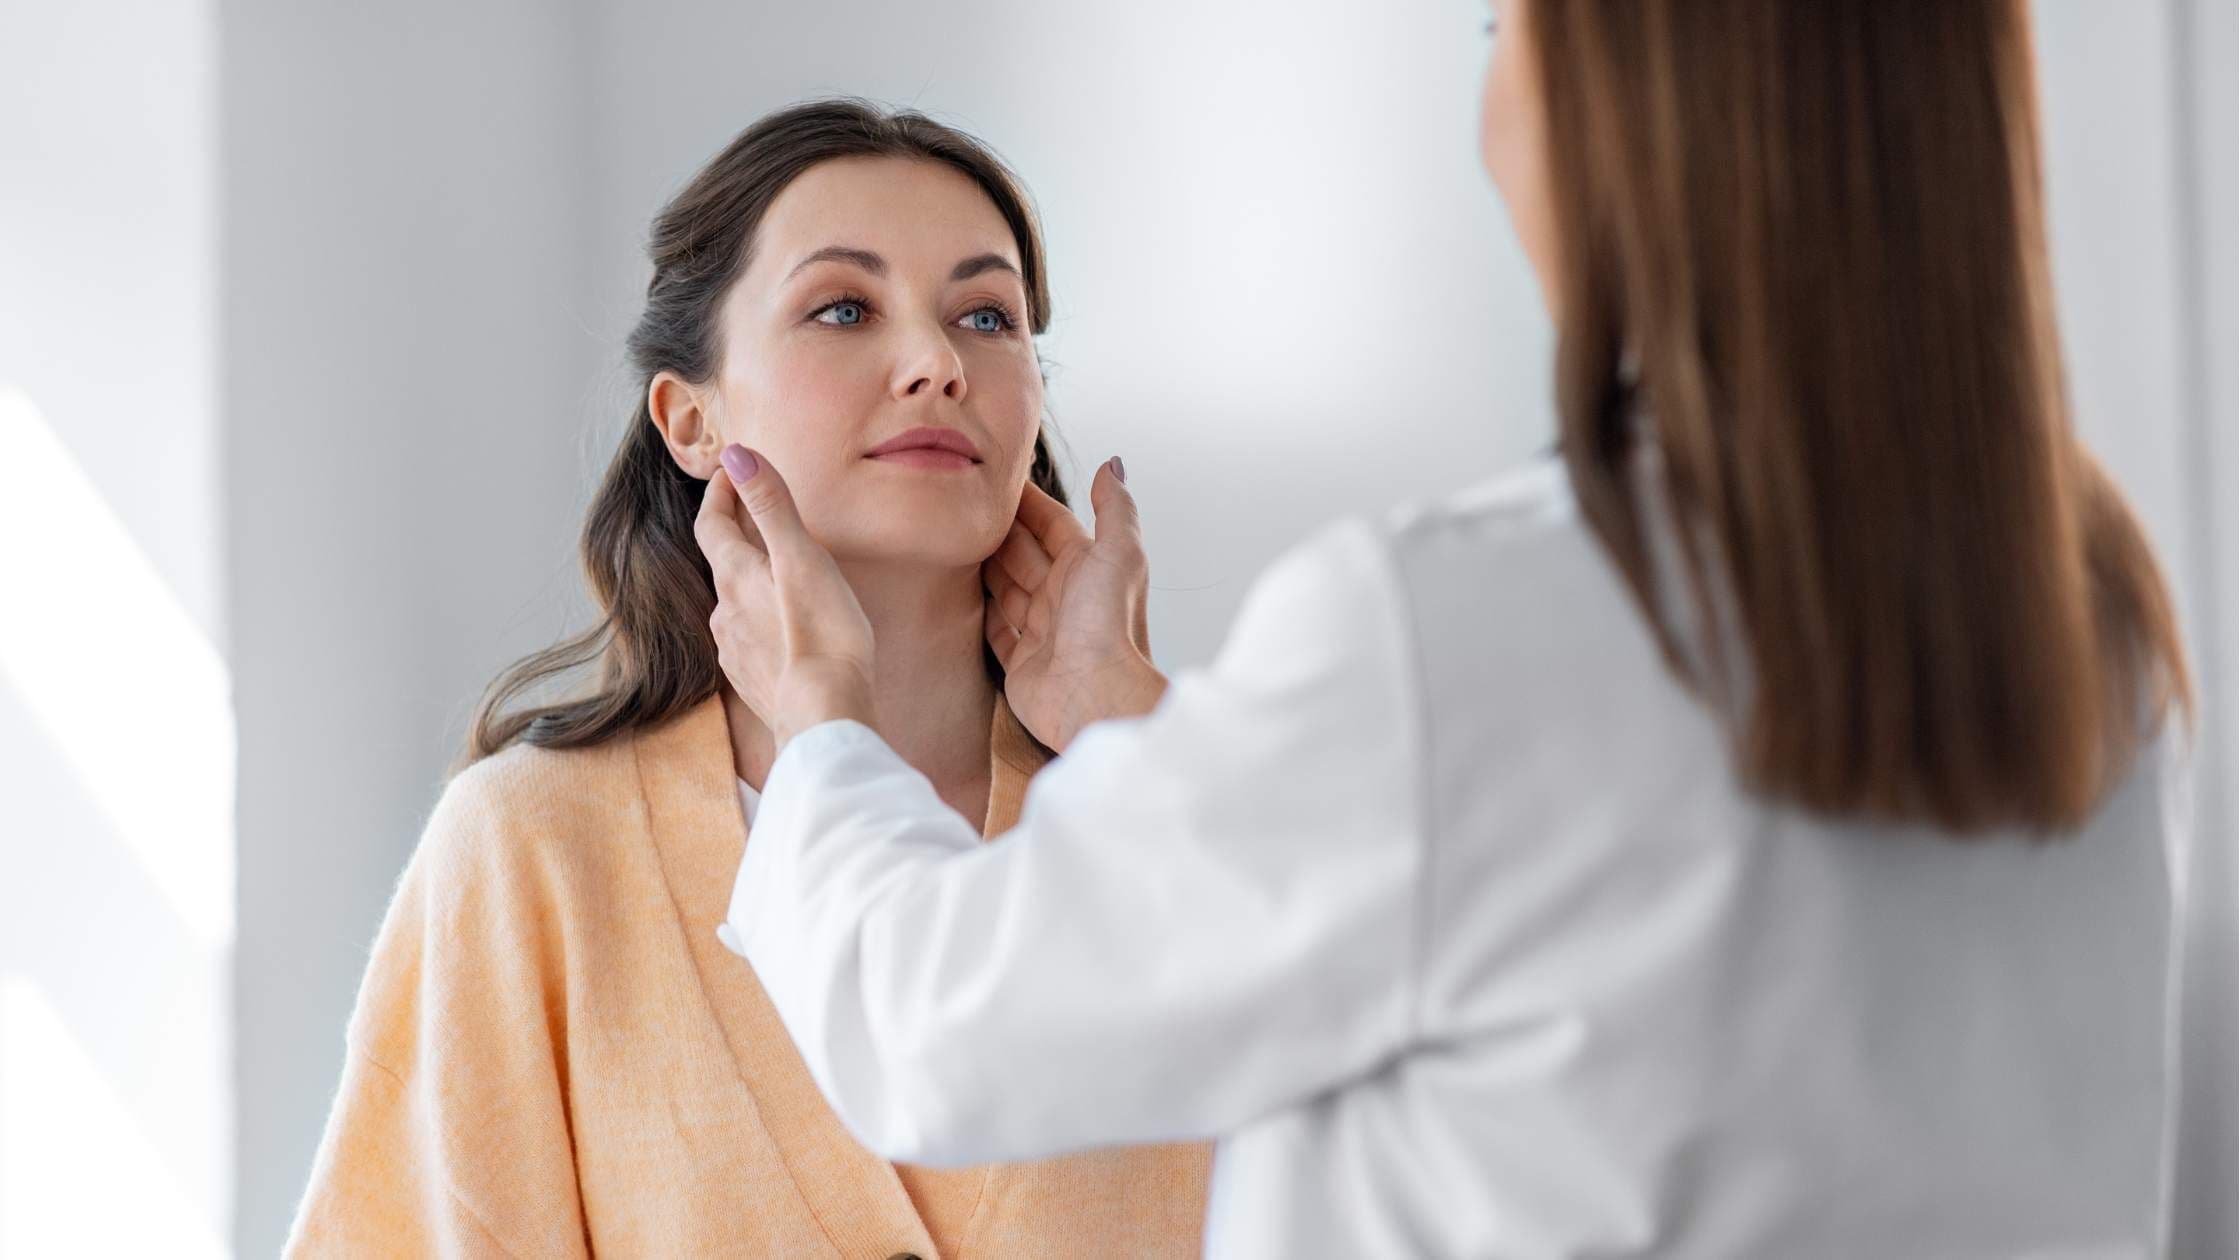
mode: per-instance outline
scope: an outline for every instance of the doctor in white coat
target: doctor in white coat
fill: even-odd
[[[780,472],[738,446],[710,486],[699,532],[722,599],[712,623],[729,680],[779,741],[721,934],[751,964],[839,1116],[875,1151],[924,1164],[1016,1160],[1098,1145],[1219,1137],[1206,1249],[1216,1256],[2159,1257],[2171,1126],[2175,783],[2189,699],[2167,593],[2133,517],[2071,434],[2051,313],[2026,4],[1767,0],[1502,0],[1484,98],[1483,151],[1559,327],[1558,460],[1308,538],[1259,579],[1214,665],[1162,678],[1141,635],[1146,565],[1117,461],[1094,482],[1095,534],[1031,488],[1010,542],[987,564],[987,629],[1014,713],[1061,757],[1033,781],[1017,828],[990,844],[882,741],[868,696],[877,645],[844,579],[795,514]],[[973,424],[961,379],[900,393],[911,423]]]

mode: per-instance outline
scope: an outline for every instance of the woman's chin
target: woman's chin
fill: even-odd
[[[957,485],[940,494],[926,493],[885,485],[873,493],[849,495],[803,507],[811,531],[839,561],[868,564],[912,564],[943,568],[974,567],[1000,547],[1011,523],[1011,509],[994,504],[986,493],[972,493]]]
[[[1001,533],[989,537],[981,526],[927,524],[906,530],[853,531],[844,537],[829,540],[826,545],[835,558],[845,564],[924,567],[930,569],[976,569],[1003,542]]]

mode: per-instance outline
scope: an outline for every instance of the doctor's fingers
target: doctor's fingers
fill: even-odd
[[[786,579],[788,570],[819,575],[833,564],[828,553],[809,533],[783,475],[766,459],[737,443],[725,447],[721,460],[734,484],[733,490],[743,510],[738,514],[758,531],[762,548],[782,581]]]
[[[1025,485],[1016,518],[1041,545],[1047,555],[1054,557],[1073,543],[1089,541],[1090,535],[1070,509],[1030,482]]]
[[[990,597],[989,603],[1012,627],[1022,630],[1027,628],[1033,600],[1026,590],[998,565],[991,563],[983,565],[983,578]]]
[[[709,563],[719,592],[737,575],[759,575],[767,579],[768,557],[760,545],[759,533],[749,536],[754,527],[742,509],[729,475],[720,469],[708,481],[693,526],[694,536]]]
[[[1136,552],[1141,550],[1140,521],[1135,500],[1126,486],[1122,461],[1116,456],[1102,465],[1092,481],[1091,494],[1095,528],[1095,540],[1101,545],[1119,545]]]
[[[1001,665],[1008,671],[1014,667],[1014,661],[1020,650],[1021,636],[1015,626],[1008,621],[994,599],[987,601],[984,617],[984,637]]]
[[[1039,589],[1048,575],[1051,565],[1050,557],[1031,533],[1016,520],[1012,525],[1003,544],[995,554],[994,559],[1008,576],[1029,592]]]

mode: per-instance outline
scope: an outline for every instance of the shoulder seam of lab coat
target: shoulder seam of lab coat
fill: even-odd
[[[1424,1039],[1423,994],[1422,980],[1429,951],[1431,870],[1436,848],[1431,838],[1429,721],[1423,701],[1427,686],[1417,618],[1407,584],[1402,580],[1387,531],[1364,519],[1357,522],[1369,546],[1375,571],[1386,586],[1403,685],[1402,705],[1412,747],[1414,772],[1409,805],[1411,842],[1418,847],[1413,891],[1414,920],[1410,927],[1406,1011],[1402,1046],[1418,1044]]]

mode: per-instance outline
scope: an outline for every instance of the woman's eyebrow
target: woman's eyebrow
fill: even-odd
[[[875,276],[886,276],[888,269],[887,261],[876,252],[856,247],[833,245],[820,248],[803,257],[786,275],[789,280],[801,271],[818,262],[833,261],[851,264]],[[1000,253],[988,252],[962,260],[952,269],[949,279],[953,282],[967,280],[990,271],[1001,271],[1019,275],[1018,268]]]
[[[881,255],[865,249],[835,245],[821,248],[803,257],[787,275],[788,280],[807,267],[822,261],[836,261],[852,264],[873,275],[883,277],[887,271],[887,263]]]
[[[1008,271],[1015,276],[1019,275],[1017,267],[1002,255],[990,252],[968,258],[958,263],[952,270],[949,279],[953,282],[966,280],[992,270]]]

